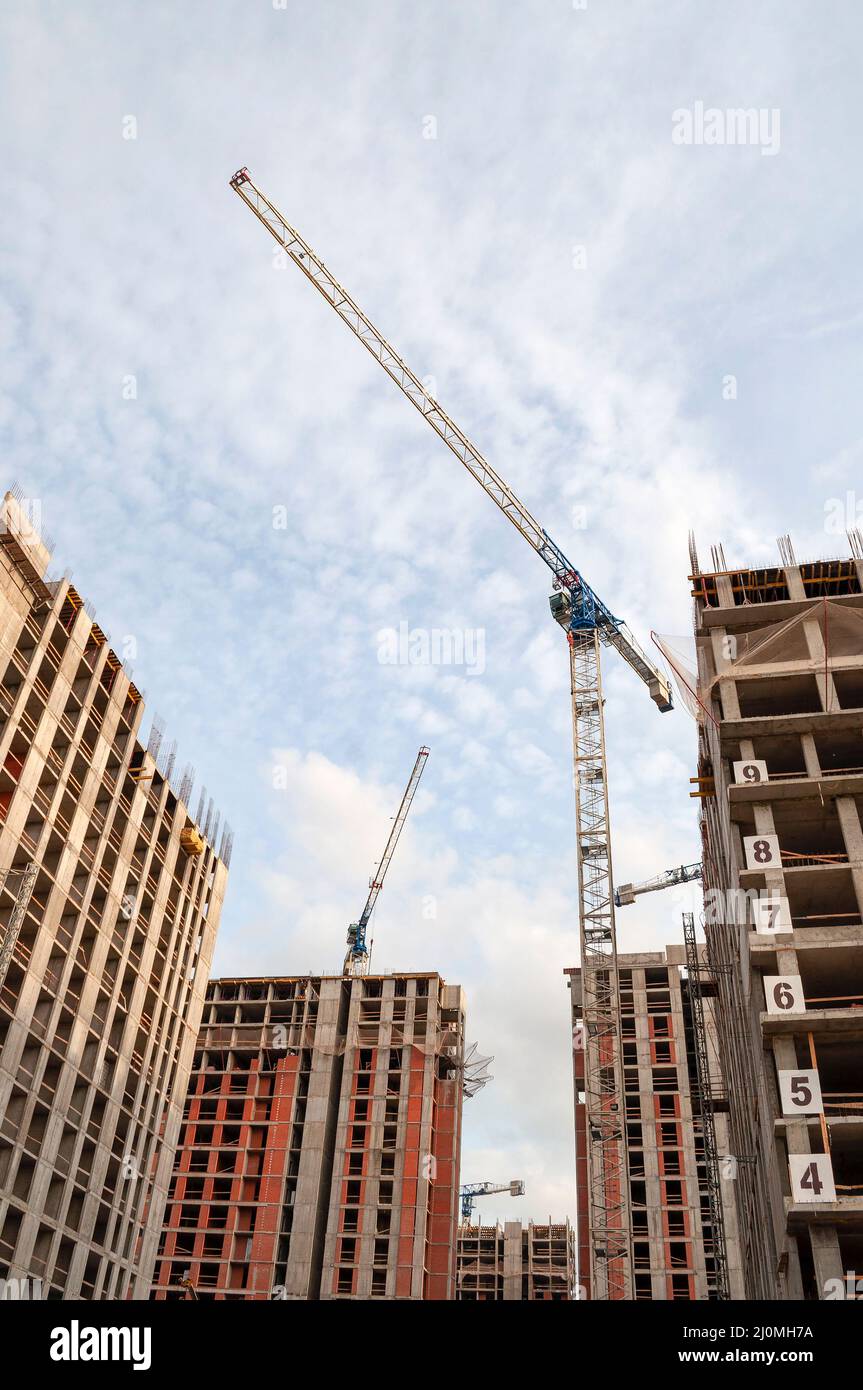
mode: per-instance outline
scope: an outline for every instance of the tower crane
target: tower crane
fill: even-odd
[[[366,903],[358,921],[349,926],[347,936],[348,949],[343,966],[343,975],[366,975],[369,965],[369,954],[366,943],[366,931],[374,908],[410,808],[430,751],[428,747],[422,746],[419,751],[388,838],[383,854],[371,883]]]
[[[665,888],[702,879],[702,864],[699,862],[670,869],[648,880],[635,884],[624,884],[615,892],[614,899],[616,908],[632,904],[637,896],[657,891]]]
[[[643,683],[662,713],[672,709],[670,682],[646,655],[627,626],[609,609],[559,547],[368,318],[308,244],[241,167],[230,180],[231,187],[364,346],[551,571],[554,592],[549,600],[553,617],[566,632],[569,650],[573,732],[581,957],[585,1035],[585,1100],[590,1140],[588,1171],[592,1286],[595,1298],[626,1299],[633,1297],[628,1164],[624,1131],[625,1113],[620,1046],[620,1013],[608,807],[600,643],[615,648]]]
[[[462,1225],[470,1225],[475,1201],[478,1197],[495,1194],[506,1193],[514,1197],[524,1195],[525,1191],[525,1183],[520,1180],[513,1180],[508,1183],[499,1185],[488,1182],[482,1182],[462,1185],[460,1189],[461,1211]]]

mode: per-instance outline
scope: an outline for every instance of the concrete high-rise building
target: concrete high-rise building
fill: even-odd
[[[491,1226],[461,1226],[458,1236],[457,1300],[462,1301],[569,1301],[575,1298],[575,1254],[573,1230],[568,1220],[560,1224],[524,1224],[517,1220]]]
[[[854,557],[798,565],[786,537],[780,566],[727,569],[720,552],[713,552],[722,569],[703,574],[692,550],[697,670],[681,673],[698,721],[706,936],[719,990],[718,1026],[728,1096],[746,1296],[751,1299],[838,1298],[855,1288],[863,1267],[863,798],[863,541],[851,532]]]
[[[378,976],[215,979],[209,986],[152,1297],[233,1299],[454,1299],[455,1287],[465,1020],[464,993],[433,973]]]
[[[724,1286],[731,1298],[742,1297],[733,1186],[720,1159],[728,1154],[727,1117],[718,1056],[713,998],[703,984],[700,1014],[696,1014],[690,979],[682,972],[686,954],[682,945],[657,952],[618,955],[622,1031],[621,1050],[626,1110],[625,1129],[632,1218],[633,1298],[640,1300],[701,1300],[717,1297]],[[579,1282],[589,1297],[591,1278],[585,1196],[591,1140],[581,1096],[584,1086],[581,971],[568,970],[573,1026],[578,1206]],[[709,1075],[709,1086],[702,1085],[698,1064],[696,1028],[702,1028]],[[709,1105],[713,1123],[705,1133],[704,1116]]]
[[[212,815],[192,817],[187,807],[190,777],[174,790],[172,756],[156,758],[158,737],[146,749],[137,738],[144,708],[140,694],[71,583],[45,579],[49,554],[14,495],[6,494],[0,519],[0,938],[12,950],[0,989],[0,1278],[41,1280],[44,1297],[85,1298],[147,1298],[226,879],[230,836],[216,852]],[[39,873],[14,949],[9,931],[16,879],[5,874],[33,862]]]

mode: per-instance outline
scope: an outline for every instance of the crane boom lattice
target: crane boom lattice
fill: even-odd
[[[365,906],[358,920],[349,927],[347,939],[349,949],[346,956],[343,970],[344,974],[364,974],[368,972],[369,954],[366,942],[367,928],[408,814],[430,750],[424,745],[419,751],[390,832],[383,854],[371,883]]]
[[[684,938],[695,1046],[696,1074],[696,1103],[693,1107],[694,1131],[701,1130],[705,1156],[704,1181],[707,1191],[712,1237],[713,1271],[708,1270],[708,1283],[711,1296],[718,1300],[728,1300],[730,1295],[727,1252],[719,1159],[714,1114],[714,1098],[704,1013],[702,971],[711,974],[710,968],[702,965],[696,935],[694,913],[683,913]]]
[[[460,1189],[461,1213],[462,1225],[467,1226],[471,1224],[474,1204],[478,1197],[496,1194],[506,1193],[512,1196],[522,1196],[525,1192],[525,1183],[520,1180],[513,1180],[504,1184],[495,1184],[491,1182],[482,1182],[462,1185]]]
[[[702,879],[702,865],[699,861],[691,864],[676,866],[648,880],[637,883],[622,884],[615,894],[615,905],[619,907],[632,904],[637,896]]]

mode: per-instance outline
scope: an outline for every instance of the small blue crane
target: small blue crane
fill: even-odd
[[[525,1183],[520,1180],[513,1180],[506,1184],[496,1185],[490,1182],[484,1182],[461,1185],[460,1192],[462,1225],[466,1226],[471,1224],[474,1201],[477,1197],[500,1193],[508,1193],[513,1197],[524,1195],[525,1191]]]
[[[367,927],[407,816],[430,750],[423,745],[419,751],[375,876],[371,881],[367,901],[358,921],[349,926],[347,936],[348,949],[343,966],[343,975],[365,975],[369,970],[369,953],[366,943]]]

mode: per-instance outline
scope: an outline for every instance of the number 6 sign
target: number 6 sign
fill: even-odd
[[[765,976],[763,981],[768,1014],[796,1013],[805,1011],[805,1001],[801,976]]]

